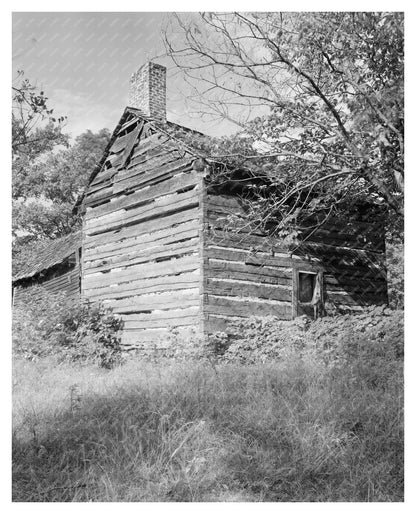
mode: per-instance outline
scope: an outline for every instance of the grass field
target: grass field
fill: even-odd
[[[215,368],[205,363],[143,363],[131,361],[111,372],[90,366],[58,365],[51,359],[43,359],[36,363],[15,359],[13,372],[14,400],[13,425],[13,501],[395,501],[403,501],[403,404],[401,363],[390,365],[381,382],[368,381],[368,374],[356,367],[332,370],[312,362],[295,361],[256,366],[221,365]]]

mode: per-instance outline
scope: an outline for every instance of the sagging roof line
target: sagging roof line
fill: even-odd
[[[24,268],[24,269],[11,278],[13,283],[22,280],[31,278],[63,262],[68,257],[79,249],[82,244],[82,236],[81,231],[77,231],[61,238],[49,241],[51,242],[41,250],[33,254],[31,259],[29,259]]]

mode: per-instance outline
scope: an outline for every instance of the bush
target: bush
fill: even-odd
[[[386,307],[370,307],[361,313],[338,316],[330,318],[323,318],[311,324],[306,337],[308,343],[320,355],[329,362],[337,362],[342,365],[351,359],[358,356],[363,360],[374,359],[379,357],[391,359],[402,358],[404,353],[404,312],[399,310],[393,310]]]
[[[112,314],[111,310],[98,303],[93,304],[69,298],[65,293],[50,294],[35,286],[23,296],[21,303],[13,310],[13,350],[15,354],[20,355],[30,360],[35,360],[48,356],[54,356],[60,361],[66,361],[95,362],[102,367],[111,368],[121,360],[120,337],[119,333],[122,321]]]
[[[249,364],[279,360],[292,356],[292,358],[306,357],[320,361],[326,365],[337,368],[359,362],[363,366],[378,368],[403,357],[404,349],[404,311],[390,309],[386,307],[370,307],[359,313],[329,317],[313,321],[302,317],[292,321],[282,321],[274,317],[255,317],[235,323],[235,332],[243,335],[234,340],[224,354],[223,360],[229,362],[236,361],[242,363]]]
[[[388,274],[388,289],[389,303],[393,308],[400,309],[404,309],[404,245],[401,243],[394,244],[386,244],[386,255]]]
[[[222,360],[226,362],[238,362],[242,364],[248,364],[263,363],[282,359],[290,354],[297,353],[305,346],[305,331],[308,321],[302,317],[292,321],[283,321],[276,317],[272,316],[265,317],[252,317],[233,323],[233,332],[240,335],[235,337],[223,355]]]

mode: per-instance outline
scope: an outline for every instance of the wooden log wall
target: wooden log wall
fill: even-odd
[[[299,271],[323,272],[324,282],[323,296],[326,305],[342,311],[357,310],[369,305],[387,303],[387,286],[384,257],[384,235],[381,228],[369,223],[356,223],[350,227],[327,224],[324,229],[315,232],[302,252],[291,254],[260,234],[248,233],[244,228],[244,214],[242,202],[233,195],[205,194],[203,206],[205,223],[203,271],[204,295],[203,299],[204,331],[209,334],[220,329],[230,333],[229,321],[254,315],[264,316],[273,314],[283,320],[295,317],[299,314],[297,306],[296,275]],[[231,230],[228,217],[241,215],[242,222],[237,231]]]
[[[29,282],[23,282],[15,286],[13,296],[13,306],[15,307],[21,304],[23,294],[27,294],[33,286],[40,286],[47,292],[53,294],[60,292],[65,292],[70,298],[77,298],[80,294],[80,272],[78,264],[77,264],[61,269],[51,271],[42,278],[36,277]]]
[[[307,255],[319,257],[324,271],[325,300],[328,307],[332,306],[341,311],[359,310],[365,306],[386,304],[388,300],[387,287],[387,277],[385,259],[385,237],[383,227],[373,223],[355,222],[348,225],[340,225],[336,223],[327,223],[324,228],[320,229],[311,236],[305,248]]]
[[[225,195],[207,194],[204,199],[205,228],[203,270],[204,294],[203,300],[204,330],[208,334],[219,330],[230,332],[230,321],[256,315],[260,316],[273,315],[278,316],[282,319],[292,319],[292,260],[288,254],[279,252],[277,246],[272,249],[263,235],[249,233],[242,228],[236,233],[228,229],[227,216],[231,213],[235,215],[243,214],[241,203],[236,197]]]
[[[131,114],[123,119],[101,170],[92,181],[85,199],[86,211],[83,230],[82,295],[93,300],[101,300],[124,319],[123,344],[127,347],[164,347],[173,328],[187,333],[206,334],[221,330],[230,331],[230,321],[256,315],[274,315],[283,320],[297,315],[294,285],[297,271],[324,271],[325,299],[341,307],[353,308],[386,301],[386,282],[383,268],[384,248],[382,238],[367,238],[373,226],[367,226],[367,232],[357,225],[348,231],[344,227],[330,226],[315,232],[309,241],[304,254],[291,254],[259,233],[250,233],[243,228],[238,232],[228,230],[228,214],[243,214],[242,202],[234,195],[218,194],[208,188],[201,173],[192,168],[195,157],[183,151],[168,137]]]
[[[192,169],[193,158],[173,147],[166,137],[151,130],[144,124],[131,118],[123,126],[109,153],[106,165],[93,181],[86,197],[86,213],[84,221],[82,294],[92,300],[101,300],[124,320],[122,343],[127,347],[164,346],[173,328],[186,333],[199,332],[201,326],[200,303],[200,235],[202,226],[200,204],[202,177]]]

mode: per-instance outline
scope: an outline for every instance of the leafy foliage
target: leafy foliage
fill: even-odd
[[[60,143],[64,144],[68,138],[62,134],[61,129],[66,118],[63,115],[57,118],[47,104],[48,99],[45,95],[43,91],[41,91],[26,78],[23,71],[19,71],[12,87],[12,151],[14,157],[20,157],[25,156],[29,158],[33,157],[47,150],[51,150],[55,145]]]
[[[369,374],[380,372],[382,375],[390,363],[403,358],[404,342],[403,311],[390,309],[386,307],[370,307],[361,313],[322,318],[314,322],[302,317],[292,321],[281,321],[274,317],[253,317],[234,324],[236,338],[231,343],[222,358],[225,362],[258,363],[292,358],[296,360],[300,358],[308,358],[326,365],[334,369],[339,369],[349,365],[360,366]]]
[[[121,361],[120,337],[119,332],[122,325],[121,320],[100,304],[79,303],[79,300],[71,299],[64,293],[50,294],[38,286],[34,286],[22,296],[22,302],[13,310],[13,347],[14,353],[30,360],[35,360],[48,356],[54,356],[60,361],[74,361],[98,363],[101,367],[110,368]]]
[[[13,253],[14,267],[17,271],[20,262],[24,260],[25,254],[35,251],[49,240],[69,234],[80,225],[80,217],[72,211],[78,195],[85,189],[90,173],[98,162],[111,135],[107,129],[102,129],[98,133],[94,133],[89,130],[75,138],[74,144],[68,148],[56,151],[49,148],[39,154],[17,158],[14,163],[14,170],[12,190],[13,197],[12,216],[12,226],[14,238]]]
[[[95,134],[88,130],[76,138],[73,144],[69,146],[69,137],[62,132],[66,118],[62,116],[57,117],[48,105],[48,98],[19,71],[12,87],[12,201],[13,260],[16,270],[27,253],[43,245],[44,240],[56,238],[70,233],[76,228],[80,221],[78,216],[73,213],[73,206],[77,197],[86,185],[90,172],[99,160],[110,136],[109,132],[106,128]],[[30,247],[25,246],[32,243]]]
[[[271,221],[278,235],[285,237],[290,233],[297,239],[299,226],[324,223],[328,216],[349,217],[349,208],[366,203],[385,209],[374,208],[373,217],[383,218],[392,226],[403,217],[404,139],[403,91],[404,87],[403,14],[374,12],[270,13],[211,13],[175,15],[165,33],[167,51],[190,85],[188,97],[201,115],[232,121],[241,129],[240,133],[217,143],[218,154],[210,152],[210,157],[221,162],[229,158],[228,168],[218,165],[219,181],[236,166],[248,168],[252,175],[265,181],[269,187],[256,183],[253,189],[252,207],[249,211],[251,222],[263,227]]]
[[[404,244],[396,241],[393,243],[386,245],[386,257],[388,274],[389,296],[389,303],[392,308],[403,309],[404,307]]]
[[[86,185],[90,173],[101,157],[103,151],[108,142],[110,135],[108,129],[103,129],[95,134],[89,130],[77,137],[71,147],[57,152],[51,151],[45,152],[26,162],[17,170],[13,178],[13,228],[15,235],[19,230],[29,234],[34,238],[48,237],[52,238],[64,235],[70,232],[79,220],[72,212],[75,201]]]

